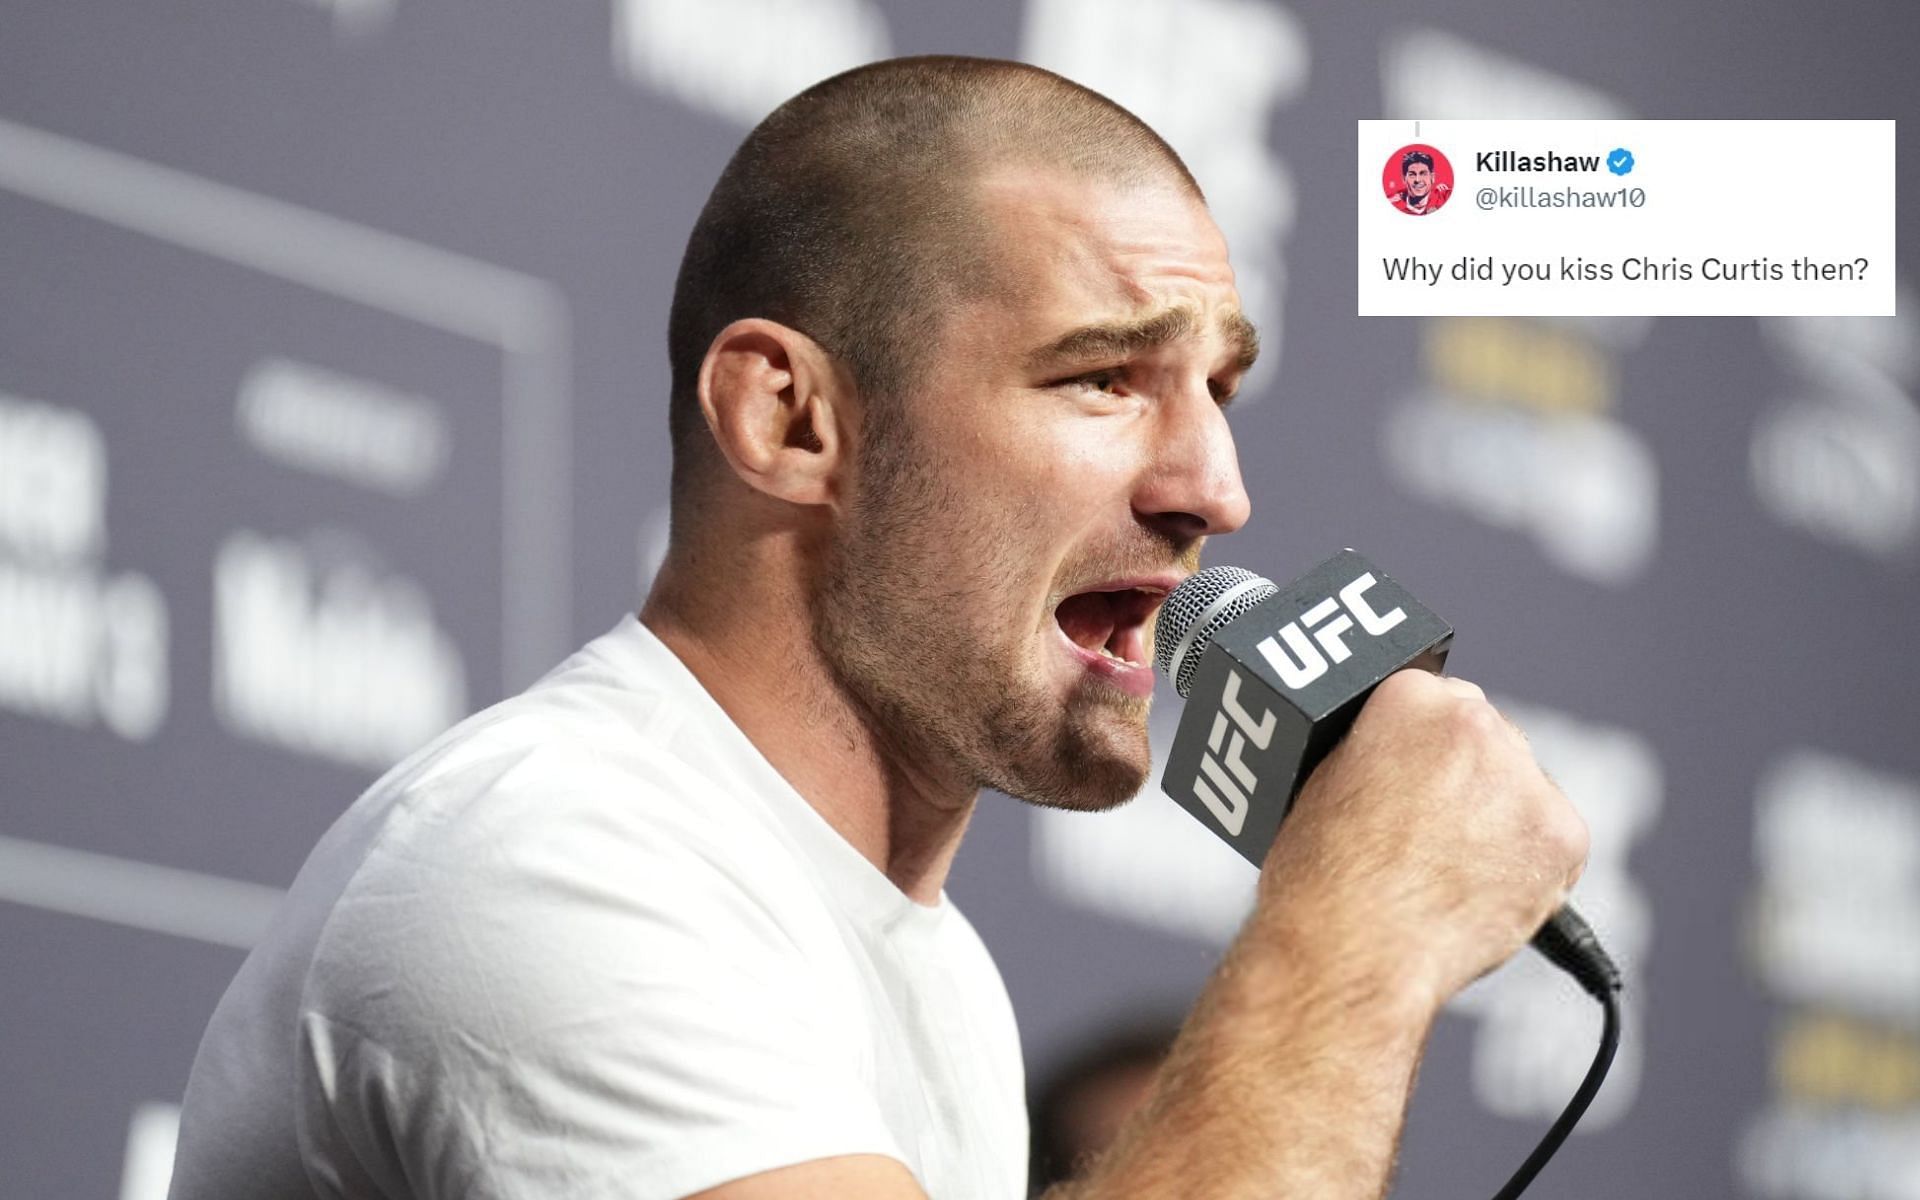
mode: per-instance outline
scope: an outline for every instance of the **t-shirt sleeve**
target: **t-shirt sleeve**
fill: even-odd
[[[576,765],[516,762],[475,801],[448,812],[423,799],[401,814],[409,824],[372,855],[335,907],[306,983],[299,1019],[300,1136],[311,1179],[324,1192],[351,1196],[368,1189],[435,1200],[573,1197],[670,1200],[749,1174],[820,1157],[867,1152],[901,1158],[867,1083],[855,996],[813,962],[786,906],[807,902],[804,881],[751,878],[778,865],[777,854],[756,859],[751,823],[718,838],[710,820],[683,827],[684,799]]]

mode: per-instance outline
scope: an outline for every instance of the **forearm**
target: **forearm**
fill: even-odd
[[[1265,914],[1256,914],[1205,991],[1160,1073],[1153,1095],[1085,1180],[1048,1191],[1046,1200],[1161,1200],[1311,1197],[1315,1200],[1371,1200],[1385,1192],[1416,1065],[1437,1005],[1432,995],[1406,984],[1407,976],[1361,962],[1346,949],[1332,960],[1319,947],[1338,944],[1337,938],[1305,938]]]
[[[1150,1100],[1084,1182],[1048,1195],[1050,1200],[1293,1200],[1374,1200],[1386,1190],[1414,1073],[1433,1019],[1448,997],[1516,952],[1564,900],[1586,854],[1586,827],[1540,770],[1521,736],[1471,683],[1403,670],[1379,685],[1344,741],[1304,786],[1264,864],[1254,911],[1176,1042]]]

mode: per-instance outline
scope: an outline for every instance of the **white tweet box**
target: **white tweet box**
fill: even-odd
[[[1551,315],[1893,315],[1895,310],[1895,122],[1891,120],[1363,120],[1358,122],[1358,315],[1546,316]]]

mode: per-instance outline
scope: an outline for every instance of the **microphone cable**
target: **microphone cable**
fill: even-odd
[[[1617,1051],[1621,1031],[1620,992],[1623,987],[1622,976],[1582,918],[1570,907],[1561,908],[1534,939],[1534,946],[1557,965],[1562,965],[1603,1008],[1603,1027],[1599,1046],[1589,1070],[1569,1102],[1535,1148],[1496,1195],[1493,1200],[1513,1200],[1521,1195],[1570,1134],[1600,1089]]]

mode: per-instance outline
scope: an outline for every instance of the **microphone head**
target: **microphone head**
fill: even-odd
[[[1185,698],[1191,690],[1201,658],[1220,629],[1279,591],[1270,580],[1239,567],[1216,566],[1191,575],[1171,592],[1161,606],[1155,632],[1155,667],[1172,683],[1178,695]]]

